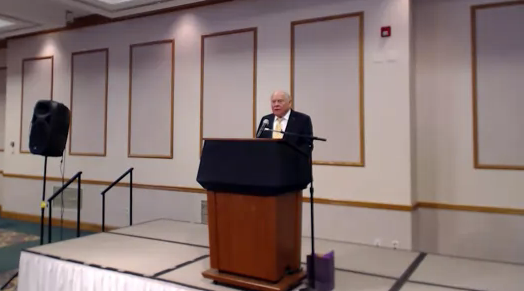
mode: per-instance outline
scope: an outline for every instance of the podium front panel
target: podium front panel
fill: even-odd
[[[258,196],[217,192],[208,192],[208,202],[211,267],[219,271],[263,280],[270,282],[277,282],[285,276],[287,270],[297,270],[300,266],[302,198],[301,192],[289,193],[276,196]]]

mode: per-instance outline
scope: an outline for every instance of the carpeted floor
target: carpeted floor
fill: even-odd
[[[0,287],[4,286],[6,282],[12,278],[17,272],[17,270],[11,270],[13,271],[4,272],[0,274]],[[2,291],[14,291],[16,290],[17,282],[17,278],[16,278],[12,280],[11,281]]]
[[[7,229],[1,229],[0,227],[0,248],[16,244],[34,241],[39,240],[39,236],[23,233]]]
[[[39,245],[40,241],[40,225],[36,223],[31,223],[7,219],[1,218],[0,216],[0,288],[17,272],[21,250]],[[53,227],[52,234],[52,241],[55,242],[70,239],[76,237],[76,230],[64,228],[61,232],[60,227]],[[16,279],[4,290],[12,291],[16,291]],[[45,242],[47,240],[47,225],[44,231]],[[90,233],[82,231],[81,236],[89,235]]]

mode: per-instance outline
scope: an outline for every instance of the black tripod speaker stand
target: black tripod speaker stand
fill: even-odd
[[[64,104],[51,100],[40,100],[35,104],[31,121],[29,144],[29,150],[32,154],[46,157],[44,163],[43,180],[42,199],[40,203],[41,213],[40,238],[40,245],[43,245],[44,227],[44,214],[46,206],[46,196],[47,167],[48,157],[60,157],[63,155],[68,136],[71,116],[70,111]]]
[[[44,233],[44,216],[46,205],[45,198],[46,200],[46,190],[47,170],[47,164],[48,158],[49,157],[45,156],[44,163],[43,182],[42,195],[42,199],[40,204],[41,212],[40,234],[40,245],[43,245]]]

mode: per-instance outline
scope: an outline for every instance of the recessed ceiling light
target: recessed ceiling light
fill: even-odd
[[[14,25],[14,23],[10,21],[2,19],[0,19],[0,28],[7,27],[13,25]]]
[[[114,5],[120,4],[133,1],[134,0],[97,0],[99,1],[107,4]]]

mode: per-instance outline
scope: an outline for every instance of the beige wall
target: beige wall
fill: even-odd
[[[20,130],[21,63],[23,59],[38,56],[54,56],[54,76],[53,99],[70,105],[70,89],[71,52],[109,47],[109,81],[107,111],[107,156],[101,157],[67,156],[67,177],[80,170],[84,171],[86,179],[111,181],[130,166],[135,167],[136,181],[145,184],[192,187],[200,187],[195,179],[199,161],[201,35],[246,28],[257,27],[257,56],[256,121],[269,111],[269,95],[276,89],[290,90],[290,45],[292,21],[349,13],[364,12],[363,33],[363,76],[352,76],[358,82],[362,77],[364,97],[363,120],[366,162],[364,167],[319,165],[315,167],[317,197],[344,200],[352,200],[411,205],[410,173],[409,50],[409,0],[321,1],[277,1],[259,0],[236,2],[81,29],[9,41],[6,136],[7,141],[14,141],[19,148]],[[131,44],[174,39],[173,158],[128,158],[129,53]],[[157,77],[168,75],[168,69],[159,66],[139,68],[133,73],[133,84],[144,84],[133,92],[133,99],[145,96],[151,100],[146,107],[156,113],[152,114],[133,108],[131,119],[142,121],[131,125],[131,148],[140,147],[147,145],[147,128],[154,134],[151,149],[165,144],[169,134],[156,135],[155,127],[164,132],[171,119],[169,108],[169,80]],[[16,152],[5,157],[6,173],[39,175],[42,170],[42,158]],[[347,24],[356,31],[340,42],[335,38],[325,40],[325,46],[344,48],[348,42],[359,42],[358,23],[341,22],[338,26]],[[324,96],[301,94],[297,98],[297,110],[310,108],[307,113],[315,116],[314,124],[323,124],[322,111],[306,106],[302,98],[314,98],[320,100]],[[205,72],[212,67],[213,59],[244,54],[240,49],[251,50],[245,46],[233,46],[223,55],[217,52],[209,56]],[[377,32],[385,18],[396,27],[396,37],[384,41]],[[151,48],[144,56],[150,63],[169,64],[172,60],[162,52],[157,52]],[[296,49],[318,51],[318,61],[332,52],[301,39]],[[339,87],[335,95],[354,99],[353,88]],[[49,175],[59,176],[59,159],[51,159]],[[339,126],[318,127],[343,134],[346,123]],[[359,54],[348,52],[347,66],[352,67],[359,62],[352,59]],[[348,160],[344,149],[337,149],[338,153],[332,159]],[[250,102],[240,102],[242,112],[254,110]],[[166,149],[161,147],[148,155],[165,157]],[[373,58],[378,55],[393,58],[388,62],[376,63]],[[211,82],[235,73],[226,67],[223,76],[216,74]],[[329,26],[318,31],[312,30],[312,37],[329,32]],[[307,83],[297,81],[296,90],[308,89]],[[348,103],[343,99],[334,99],[330,103],[335,106]],[[251,124],[253,116],[240,114],[244,122]],[[327,136],[333,133],[317,130],[316,135]],[[340,70],[322,73],[336,77]],[[224,114],[221,118],[236,119],[236,115]],[[204,88],[219,89],[213,87],[205,81]],[[344,49],[337,49],[337,55],[344,55]],[[23,126],[23,137],[29,131]],[[387,96],[381,93],[382,89],[388,91]],[[248,84],[239,84],[239,89]]]
[[[417,184],[418,200],[423,201],[469,205],[515,208],[524,208],[524,197],[521,192],[524,187],[524,170],[500,170],[478,169],[474,167],[474,156],[472,94],[471,29],[470,10],[471,5],[486,3],[489,1],[462,1],[415,1],[416,88]],[[507,110],[500,112],[492,106],[491,117],[485,114],[479,115],[481,123],[502,119],[508,116],[518,123],[520,114],[509,110],[516,105],[506,98],[508,94],[519,88],[501,87],[495,82],[486,85],[501,89],[495,94],[480,93],[484,101],[481,110],[485,111],[490,102],[496,102]],[[491,148],[491,153],[483,151],[483,155],[491,155],[496,159],[507,159],[500,155],[504,152],[513,153],[516,161],[521,153],[517,153],[515,148],[522,133],[508,128],[491,127],[491,130],[508,132],[504,135],[516,142],[506,141]],[[506,9],[495,8],[497,17],[477,17],[477,21],[485,26],[485,22],[492,21],[492,29],[499,27],[504,15],[509,15],[519,6],[508,6]],[[499,60],[498,70],[508,71],[512,64],[503,58],[505,46],[500,48],[501,57],[497,58],[498,52],[491,52],[489,56],[481,55],[482,60]],[[507,38],[515,40],[514,35],[501,31]],[[478,71],[487,72],[494,69],[483,66]],[[481,129],[484,133],[490,130],[489,123]],[[490,82],[489,78],[482,78],[482,84]],[[516,51],[511,54],[520,54],[521,60],[523,52]]]
[[[70,106],[71,92],[71,54],[80,51],[107,48],[109,52],[107,108],[107,150],[105,156],[79,156],[66,154],[66,177],[70,177],[78,171],[83,171],[83,180],[112,181],[131,166],[135,168],[134,183],[199,188],[196,178],[199,161],[201,104],[205,105],[203,131],[214,130],[210,118],[221,118],[250,125],[269,112],[269,95],[276,89],[291,90],[291,22],[335,15],[360,13],[363,18],[332,19],[328,22],[320,21],[297,28],[295,52],[297,68],[314,68],[315,63],[330,57],[344,58],[344,63],[327,62],[328,67],[312,74],[332,79],[342,76],[351,80],[352,87],[344,86],[343,80],[335,82],[333,90],[314,91],[301,71],[295,73],[296,108],[314,117],[315,135],[330,137],[335,133],[346,134],[342,140],[349,148],[336,146],[319,157],[335,161],[359,162],[362,151],[362,166],[315,165],[316,198],[391,204],[411,207],[410,150],[410,51],[409,46],[410,2],[406,0],[323,0],[257,0],[253,1],[238,1],[168,14],[9,41],[6,131],[6,143],[13,141],[16,147],[6,152],[4,171],[9,174],[41,176],[43,168],[43,157],[19,153],[20,141],[27,142],[28,128],[24,125],[20,134],[22,63],[25,58],[53,56],[53,99]],[[410,247],[409,211],[401,214],[400,226],[394,228],[377,221],[373,227],[356,231],[357,223],[342,234],[331,224],[342,216],[348,219],[355,210],[337,206],[338,211],[323,210],[317,217],[327,228],[323,236],[369,243],[382,236],[386,245],[397,239],[406,247]],[[34,180],[30,190],[24,179],[9,179],[4,188],[4,209],[8,211],[35,213],[38,209],[40,187]],[[154,201],[137,204],[136,213],[143,212],[145,216],[171,216],[170,210],[185,204],[180,195],[166,195]],[[205,44],[204,75],[204,95],[201,103],[201,63],[202,35],[248,28],[256,28],[256,35],[231,39],[235,46],[221,45],[229,37],[222,35]],[[75,101],[89,91],[80,78],[103,69],[103,62],[92,61],[89,66],[75,63]],[[174,56],[153,46],[143,47],[144,51],[133,50],[133,66],[130,67],[130,45],[174,39]],[[84,104],[86,112],[94,107],[102,108],[103,78],[92,81],[93,102]],[[327,117],[326,106],[318,106],[328,95],[331,106],[340,109],[339,114],[358,115],[341,123]],[[103,115],[91,114],[97,120],[85,137],[74,131],[75,146],[90,136],[103,136],[99,122]],[[24,80],[30,88],[43,88],[50,83],[44,74],[35,74]],[[395,38],[381,39],[377,32],[385,21],[395,26]],[[49,161],[49,176],[60,176],[60,159],[54,158]],[[239,87],[228,94],[208,94],[210,90],[220,90],[220,83]],[[98,221],[96,208],[87,208],[82,214],[89,223]],[[241,115],[216,107],[232,101]],[[167,130],[172,119],[173,158],[168,157],[170,137]],[[42,98],[37,89],[25,93],[24,100]],[[149,156],[137,158],[127,156],[130,142],[132,149]],[[87,190],[94,206],[100,197],[96,190]],[[112,210],[119,214],[125,210],[125,203],[115,203]],[[23,110],[26,125],[33,105],[28,103]],[[254,36],[256,39],[256,64],[251,63]],[[130,68],[132,73],[131,117],[129,113]],[[169,105],[170,81],[173,81],[173,106]],[[174,78],[167,78],[172,59]],[[220,74],[216,71],[217,64],[226,64]],[[251,126],[241,130],[243,135],[249,135]],[[209,134],[225,135],[221,128]],[[343,34],[346,25],[353,33]],[[208,116],[209,107],[218,111]],[[332,29],[338,32],[325,39]],[[316,46],[320,37],[325,46]],[[315,59],[303,58],[310,52]],[[396,230],[384,235],[385,228]],[[256,79],[251,70],[256,65]],[[148,131],[153,134],[152,140],[147,138]],[[353,70],[362,64],[362,70]],[[22,195],[17,189],[26,189]],[[256,90],[250,95],[253,84]],[[86,119],[84,114],[75,117]],[[192,211],[200,211],[186,205]],[[351,133],[345,130],[350,125]]]
[[[198,188],[196,176],[200,138],[201,72],[201,36],[226,31],[256,27],[256,33],[232,39],[235,46],[228,46],[225,36],[207,45],[205,74],[212,76],[212,82],[203,84],[207,91],[220,89],[218,84],[242,80],[238,90],[204,95],[205,134],[224,135],[236,116],[227,109],[209,114],[209,109],[232,102],[240,107],[242,121],[250,125],[269,111],[268,95],[275,89],[291,89],[291,21],[363,11],[363,75],[347,70],[338,63],[331,63],[321,72],[314,72],[314,61],[308,63],[308,54],[328,58],[329,54],[322,48],[308,43],[307,34],[296,34],[296,69],[307,69],[308,73],[296,72],[297,111],[304,107],[319,125],[315,135],[329,136],[336,132],[348,133],[341,141],[349,148],[334,148],[321,154],[327,159],[353,162],[358,159],[360,140],[355,140],[363,124],[364,166],[315,165],[316,197],[329,204],[317,204],[316,220],[318,237],[371,244],[379,239],[384,247],[398,239],[401,248],[416,248],[424,251],[497,260],[524,262],[524,257],[520,251],[522,216],[420,208],[416,212],[378,209],[385,205],[405,205],[407,210],[415,202],[483,206],[489,211],[504,211],[498,208],[524,209],[522,170],[478,169],[474,168],[470,6],[494,2],[481,0],[420,0],[312,1],[272,0],[274,5],[267,5],[267,0],[236,2],[112,24],[10,41],[9,46],[5,136],[6,151],[0,165],[7,174],[42,175],[43,158],[19,153],[20,127],[21,64],[24,58],[54,55],[54,100],[70,104],[70,53],[88,49],[109,48],[109,81],[107,100],[107,151],[105,157],[66,156],[66,178],[82,169],[85,179],[111,181],[131,166],[135,167],[135,183]],[[129,45],[167,39],[174,39],[173,158],[128,158]],[[136,221],[162,217],[198,222],[203,194],[143,189],[137,190]],[[4,177],[0,200],[6,211],[37,214],[41,181]],[[170,73],[165,65],[160,72],[150,67],[139,69],[133,79],[151,92],[151,100],[162,100],[150,106],[158,111],[153,121],[164,129],[170,120],[168,80],[153,77]],[[331,22],[330,30],[337,31],[348,25],[352,32],[340,38],[324,36],[326,26],[301,26],[312,34],[312,38],[326,42],[328,49],[353,67],[359,62],[356,48],[345,56],[345,45],[358,43],[358,24],[349,21]],[[118,187],[108,204],[110,214],[108,224],[126,225],[126,189]],[[82,214],[86,222],[98,223],[100,219],[100,186],[86,185],[84,189],[88,201]],[[335,107],[350,106],[346,112],[353,116],[336,123],[327,118],[322,97]],[[334,77],[344,75],[352,85],[363,82],[363,112],[355,109],[359,101],[354,85],[349,89]],[[306,80],[316,80],[325,76],[332,84],[325,98]],[[508,158],[497,155],[507,146],[494,143],[483,149],[491,159]],[[232,56],[237,71],[224,71],[223,79],[217,68]],[[378,37],[381,25],[393,25],[393,37],[385,40]],[[152,51],[148,52],[150,62],[169,61],[169,56]],[[496,103],[484,89],[482,99],[508,109],[515,107],[515,103]],[[49,175],[59,177],[59,159],[51,159],[49,166]],[[304,235],[309,233],[309,204],[304,203]],[[492,16],[495,28],[503,26],[504,12]],[[256,73],[252,70],[253,37],[256,41]],[[518,143],[508,145],[508,153],[518,158]],[[216,118],[227,118],[224,127],[208,122]],[[100,95],[102,82],[97,82],[93,91]],[[242,136],[249,136],[251,126],[241,130]],[[505,138],[522,134],[513,129]],[[161,81],[162,90],[155,90],[155,81]],[[490,78],[485,77],[481,86],[489,86]],[[147,120],[147,113],[141,111],[140,120]],[[166,134],[156,140],[165,144]],[[16,142],[14,149],[7,147],[10,141]],[[484,25],[488,18],[484,17],[477,20]],[[101,136],[99,123],[94,134]],[[328,205],[349,202],[350,206]],[[252,79],[257,81],[252,95]],[[497,54],[496,48],[489,47],[490,52]],[[139,132],[145,132],[144,128],[134,127]],[[148,95],[138,91],[142,99]],[[353,117],[362,113],[362,120]]]
[[[414,1],[415,91],[414,107],[415,111],[416,168],[414,175],[417,201],[429,202],[435,206],[462,209],[469,209],[475,211],[420,209],[414,217],[414,248],[429,252],[523,263],[524,257],[521,247],[524,238],[522,234],[524,199],[522,192],[524,185],[524,174],[523,170],[493,169],[477,169],[474,164],[474,152],[472,70],[471,6],[502,1],[461,0],[457,1],[419,1]],[[524,69],[524,63],[512,59],[524,60],[524,51],[515,49],[522,45],[522,39],[503,27],[513,24],[512,29],[523,30],[524,5],[484,8],[477,16],[477,48],[478,96],[481,103],[478,110],[479,132],[490,133],[501,136],[481,143],[482,157],[504,164],[510,160],[518,163],[523,152],[519,146],[523,130],[515,131],[523,118],[513,94],[521,91],[521,74],[511,74],[512,70]],[[516,213],[516,215],[485,213],[479,211]],[[506,122],[506,127],[501,128],[499,122]],[[511,82],[518,85],[508,85],[503,82]],[[489,93],[486,88],[496,90]],[[507,81],[499,81],[502,76]],[[513,82],[520,77],[520,82]]]

